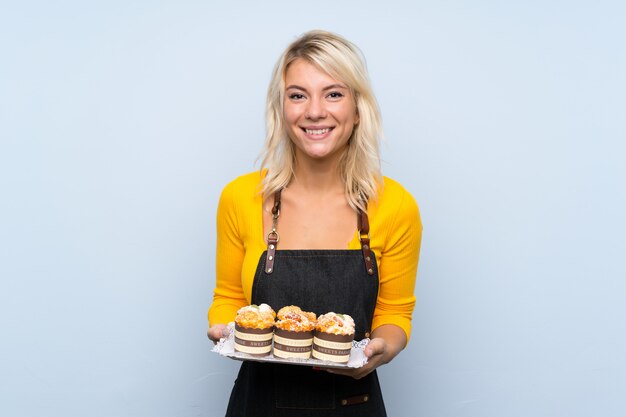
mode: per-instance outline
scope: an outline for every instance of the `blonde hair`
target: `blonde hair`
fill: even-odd
[[[288,185],[294,176],[295,158],[294,146],[286,131],[283,121],[283,104],[285,89],[284,79],[288,66],[297,59],[302,59],[314,65],[334,78],[346,84],[352,93],[356,106],[359,122],[355,126],[346,152],[341,156],[340,165],[341,178],[344,184],[347,201],[352,208],[365,210],[368,201],[376,198],[382,182],[380,163],[379,142],[382,136],[382,124],[380,112],[370,84],[364,59],[357,46],[337,35],[326,31],[315,30],[306,33],[289,45],[280,57],[274,69],[268,90],[266,108],[266,124],[267,132],[265,145],[262,153],[261,171],[267,170],[260,189],[264,196],[269,196]]]

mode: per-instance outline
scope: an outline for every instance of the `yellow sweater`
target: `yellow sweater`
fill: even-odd
[[[369,203],[368,208],[372,249],[375,253],[379,272],[379,292],[372,326],[372,330],[384,324],[395,324],[404,330],[408,339],[411,329],[411,317],[415,303],[414,288],[421,240],[422,228],[418,207],[413,197],[396,181],[384,176],[384,187],[377,201]],[[263,233],[262,196],[258,193],[262,174],[254,172],[239,177],[227,185],[222,192],[218,207],[217,218],[216,283],[212,305],[207,313],[211,325],[233,321],[237,310],[243,306],[250,304],[253,281],[258,262],[267,244]],[[346,249],[360,249],[357,230]]]

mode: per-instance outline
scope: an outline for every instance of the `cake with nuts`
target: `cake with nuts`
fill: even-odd
[[[266,356],[270,354],[272,346],[272,338],[275,318],[276,314],[272,308],[266,304],[251,305],[240,308],[237,312],[235,319],[235,325],[234,346],[236,351],[249,354],[255,356]]]
[[[355,324],[353,318],[346,314],[337,314],[332,312],[318,316],[313,342],[312,351],[312,356],[317,359],[338,363],[347,363],[349,359],[355,332]]]
[[[291,305],[281,308],[276,315],[278,319],[275,324],[273,353],[275,357],[284,358],[293,358],[310,359],[313,340],[313,334],[316,324],[316,314],[311,312],[305,312],[299,307]]]

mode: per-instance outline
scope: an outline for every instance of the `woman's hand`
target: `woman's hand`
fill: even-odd
[[[222,338],[228,336],[229,334],[228,330],[225,324],[217,324],[213,326],[212,326],[208,329],[207,334],[208,338],[215,344]]]
[[[326,372],[349,376],[355,379],[361,379],[373,371],[378,367],[388,362],[385,353],[387,349],[387,344],[383,338],[375,338],[370,340],[364,351],[365,356],[368,358],[368,362],[363,367],[357,368],[319,368],[328,371]]]
[[[364,349],[364,354],[368,359],[368,363],[359,368],[321,368],[328,372],[343,375],[350,376],[356,379],[363,378],[380,366],[390,362],[405,347],[407,340],[405,332],[399,327],[395,325],[389,324],[378,327],[372,334],[372,338]]]

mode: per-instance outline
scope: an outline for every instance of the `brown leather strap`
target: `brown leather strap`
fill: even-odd
[[[369,395],[365,394],[361,395],[360,395],[347,398],[341,400],[341,405],[344,406],[359,404],[364,403],[369,401]]]
[[[281,190],[277,190],[274,195],[274,204],[272,210],[272,217],[273,221],[272,228],[267,238],[268,244],[265,267],[265,272],[269,274],[273,273],[276,248],[279,240],[279,235],[276,229],[277,221],[280,214]]]
[[[366,268],[366,272],[370,275],[374,274],[373,260],[372,260],[370,244],[369,223],[367,214],[365,211],[359,210],[357,217],[359,236],[360,241]]]
[[[272,210],[272,214],[274,215],[278,215],[280,210],[281,200],[281,195],[282,189],[280,189],[275,192],[274,197],[274,204]]]

